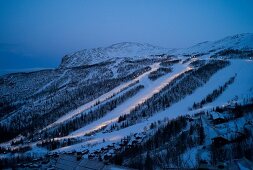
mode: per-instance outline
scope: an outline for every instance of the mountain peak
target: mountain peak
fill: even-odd
[[[116,58],[132,58],[137,59],[150,56],[156,54],[169,53],[176,55],[198,53],[208,53],[211,51],[216,52],[220,50],[227,49],[253,49],[253,33],[241,33],[243,34],[238,34],[226,37],[222,39],[215,41],[207,41],[200,43],[188,48],[182,49],[174,50],[174,52],[170,49],[160,47],[145,43],[131,42],[122,42],[111,45],[107,47],[102,47],[90,49],[85,49],[66,56],[63,58],[60,67],[74,67],[83,65],[87,65],[94,64],[109,60]]]
[[[121,42],[119,43],[113,44],[108,47],[109,48],[122,48],[137,47],[149,47],[158,48],[162,48],[160,47],[154,46],[150,44],[146,43],[131,42]]]
[[[113,44],[107,47],[103,47],[90,49],[85,49],[69,55],[66,55],[62,60],[61,66],[59,67],[72,67],[90,64],[94,64],[105,61],[115,58],[126,58],[124,57],[133,58],[140,58],[149,56],[155,54],[168,53],[169,49],[151,45],[146,43],[128,42],[123,42],[119,43]]]
[[[202,53],[208,53],[211,51],[215,52],[226,49],[236,49],[241,50],[246,49],[253,49],[253,33],[241,33],[243,34],[238,34],[230,36],[228,36],[219,40],[213,41],[207,41],[200,43],[188,48],[178,50],[173,54],[183,54]]]

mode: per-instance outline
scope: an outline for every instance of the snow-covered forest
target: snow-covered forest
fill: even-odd
[[[46,169],[52,167],[56,160],[63,155],[71,155],[81,159],[97,160],[106,164],[113,164],[136,169],[201,168],[210,167],[215,169],[221,166],[230,169],[237,164],[244,166],[242,162],[253,163],[253,58],[252,54],[253,46],[253,34],[239,34],[216,41],[200,43],[191,47],[171,50],[147,44],[125,42],[112,45],[108,47],[81,50],[64,56],[58,68],[22,73],[14,73],[0,76],[0,168],[32,168],[36,165],[37,169]]]

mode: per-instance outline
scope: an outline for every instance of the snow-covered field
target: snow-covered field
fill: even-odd
[[[111,112],[102,118],[82,128],[81,128],[69,135],[71,137],[83,136],[85,134],[98,129],[104,126],[114,122],[117,121],[118,117],[125,114],[129,113],[131,109],[142,103],[149,98],[159,91],[166,85],[176,76],[190,69],[190,68],[185,65],[179,64],[178,64],[173,67],[173,72],[162,77],[156,81],[152,81],[148,78],[148,74],[144,74],[139,80],[141,81],[138,83],[144,85],[144,89],[143,89],[133,97],[125,102],[121,105],[120,105],[115,109]],[[157,70],[159,64],[156,64],[156,68]]]
[[[227,67],[219,71],[203,86],[199,88],[192,94],[186,97],[182,100],[174,104],[169,108],[156,114],[145,121],[139,123],[129,127],[108,133],[98,133],[93,136],[91,141],[89,141],[64,148],[59,149],[59,151],[76,149],[77,150],[83,150],[83,148],[87,143],[92,144],[96,144],[95,149],[102,147],[109,143],[115,142],[130,134],[143,132],[145,127],[149,127],[152,122],[161,121],[166,118],[171,119],[175,118],[180,115],[191,114],[195,113],[200,110],[189,111],[188,109],[192,106],[194,102],[199,101],[214,90],[220,86],[230,77],[237,74],[235,81],[226,91],[213,102],[209,104],[201,110],[226,104],[237,96],[239,97],[238,100],[242,100],[246,96],[252,95],[253,83],[253,75],[248,73],[253,72],[253,61],[243,60],[230,60],[231,64]],[[132,107],[136,106],[140,102],[151,96],[162,88],[162,86],[168,83],[172,80],[174,76],[180,73],[189,69],[186,65],[178,64],[174,66],[174,73],[171,73],[154,82],[148,80],[144,75],[143,79],[140,79],[140,83],[142,83],[146,86],[143,90],[128,101],[119,106],[106,116],[74,132],[68,136],[63,138],[74,137],[81,137],[85,134],[91,131],[95,130],[112,122],[116,121],[119,116],[127,112],[129,112]]]
[[[109,98],[115,94],[119,93],[121,90],[129,86],[130,84],[141,80],[142,82],[144,77],[145,79],[149,73],[153,71],[158,69],[159,67],[159,63],[154,63],[156,64],[151,65],[151,70],[132,80],[122,84],[119,86],[118,86],[110,91],[102,95],[94,100],[93,100],[66,114],[60,118],[55,122],[46,127],[47,128],[49,128],[55,125],[56,124],[61,123],[83,112],[93,107],[98,101],[101,102],[105,101]]]

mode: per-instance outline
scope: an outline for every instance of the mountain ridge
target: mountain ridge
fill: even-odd
[[[114,60],[116,58],[125,58],[140,59],[144,57],[149,57],[153,55],[165,54],[169,54],[180,55],[188,53],[188,54],[195,53],[207,53],[212,50],[216,52],[223,49],[253,49],[253,33],[243,33],[241,34],[237,34],[230,36],[225,37],[221,39],[214,41],[205,41],[192,46],[187,48],[177,49],[166,48],[152,45],[147,43],[129,42],[124,42],[116,43],[106,47],[101,47],[81,50],[64,56],[60,65],[60,68],[73,67],[85,65],[91,65],[110,60]]]
[[[85,65],[95,64],[109,60],[117,58],[132,58],[137,59],[151,55],[166,53],[171,49],[169,49],[161,47],[151,45],[146,43],[128,42],[123,42],[119,43],[113,44],[107,47],[101,47],[89,49],[86,49],[78,51],[69,55],[65,55],[62,60],[60,67],[62,68],[67,67],[71,67]]]
[[[173,162],[164,161],[153,166],[158,167],[163,165],[175,167],[173,158],[178,158],[187,163],[196,162],[185,166],[191,168],[199,167],[199,163],[204,161],[216,166],[217,162],[240,158],[248,154],[242,154],[241,150],[252,151],[252,142],[247,145],[242,145],[234,140],[252,141],[252,128],[248,121],[253,119],[253,75],[253,65],[252,34],[244,34],[227,37],[217,41],[200,43],[189,49],[167,51],[166,49],[147,44],[124,42],[105,47],[83,50],[64,58],[64,65],[60,68],[32,72],[11,74],[0,77],[0,137],[0,156],[9,162],[0,162],[0,166],[7,167],[20,162],[26,164],[33,160],[39,164],[46,159],[50,162],[57,156],[61,156],[67,153],[75,155],[80,153],[83,158],[95,159],[113,163],[118,154],[122,157],[123,165],[130,167],[128,155],[125,151],[132,154],[134,159],[142,166],[143,161],[137,157],[143,158],[148,152],[151,160],[156,160],[158,154],[168,158]],[[227,150],[225,154],[214,148],[217,143],[212,139],[220,139],[222,134],[232,147]],[[11,157],[12,153],[30,160],[22,160]],[[239,144],[242,148],[234,149]],[[227,155],[231,155],[231,150],[234,151],[232,157]],[[234,48],[240,50],[231,50],[227,48]],[[246,134],[242,136],[234,136],[238,134]],[[178,149],[170,150],[171,146]],[[49,168],[52,164],[46,163]],[[139,146],[143,148],[140,153]],[[221,148],[226,150],[227,146]],[[217,157],[221,154],[222,158]],[[193,158],[190,162],[189,157]]]
[[[237,34],[229,36],[227,36],[221,39],[213,41],[205,41],[189,47],[187,48],[180,49],[176,50],[173,54],[177,55],[178,54],[184,54],[189,53],[187,54],[196,53],[207,53],[211,51],[216,52],[226,49],[231,49],[246,50],[253,49],[253,33],[240,33],[242,34]]]

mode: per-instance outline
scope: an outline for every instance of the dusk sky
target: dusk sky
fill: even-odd
[[[164,47],[173,48],[178,48],[187,47],[206,40],[216,40],[226,36],[240,33],[253,32],[253,0],[187,0],[183,1],[177,0],[84,0],[45,0],[41,1],[37,0],[0,0],[0,70],[6,70],[32,68],[38,67],[42,68],[58,66],[63,55],[71,53],[81,49],[105,46],[108,46],[114,43],[129,41],[134,42],[144,42]]]

